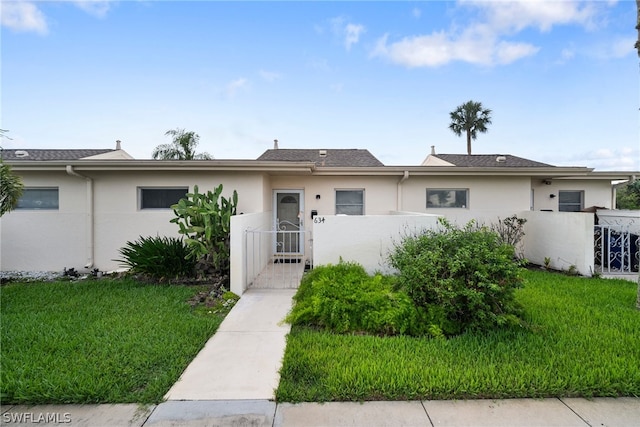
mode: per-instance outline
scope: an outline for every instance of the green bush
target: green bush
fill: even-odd
[[[455,335],[470,330],[482,330],[518,322],[519,307],[514,298],[514,290],[522,285],[520,264],[514,257],[514,248],[503,242],[498,234],[485,228],[476,228],[471,222],[463,229],[456,228],[443,219],[439,230],[428,230],[420,235],[406,237],[394,250],[390,257],[391,265],[399,271],[398,286],[410,296],[417,306],[431,313],[445,335]]]
[[[120,249],[121,258],[116,260],[125,266],[129,267],[132,272],[146,275],[153,278],[172,278],[194,276],[195,260],[188,257],[189,250],[186,244],[180,239],[172,237],[141,237],[136,241],[132,242],[128,241],[124,247]]]
[[[395,335],[399,334],[422,335],[428,332],[428,324],[423,313],[416,309],[413,303],[406,293],[394,290],[394,277],[377,274],[372,276],[367,274],[363,267],[355,263],[340,262],[336,265],[318,266],[304,276],[298,291],[294,297],[295,306],[287,318],[288,322],[294,325],[301,325],[328,329],[340,333],[366,333],[380,335]]]

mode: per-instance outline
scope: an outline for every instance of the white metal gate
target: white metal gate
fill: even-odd
[[[292,229],[288,227],[282,227],[278,226],[278,230],[246,230],[246,251],[245,266],[247,287],[256,288],[297,288],[305,270],[310,268],[312,257],[310,248],[306,252],[304,242],[311,242],[310,231]]]
[[[623,227],[614,225],[597,225],[595,228],[594,238],[595,266],[600,267],[600,271],[604,273],[633,273],[638,272],[640,261],[640,236],[632,233]]]

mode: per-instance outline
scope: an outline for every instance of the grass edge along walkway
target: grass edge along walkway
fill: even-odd
[[[480,334],[469,333],[447,340],[404,337],[380,337],[356,335],[341,335],[295,327],[289,336],[276,397],[278,401],[345,401],[439,399],[553,397],[640,396],[640,311],[635,310],[636,284],[627,281],[575,277],[540,271],[527,271],[525,288],[517,290],[517,298],[524,306],[529,329],[515,328]]]

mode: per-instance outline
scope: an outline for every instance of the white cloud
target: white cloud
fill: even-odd
[[[620,38],[613,40],[606,44],[598,46],[594,50],[595,55],[600,59],[615,59],[624,57],[635,52],[634,45],[636,41],[636,37],[628,37],[624,38]]]
[[[544,32],[549,31],[554,25],[579,24],[589,28],[594,25],[594,20],[597,16],[598,8],[591,2],[586,2],[571,0],[556,1],[540,0],[530,0],[503,2],[480,0],[461,0],[459,4],[477,7],[485,13],[487,22],[498,31],[520,31],[525,28],[532,27]]]
[[[268,82],[272,82],[278,80],[282,77],[280,73],[261,70],[259,72],[260,77],[264,80]]]
[[[438,67],[453,61],[462,61],[474,64],[488,66],[496,64],[508,64],[521,58],[535,54],[539,49],[531,44],[502,41],[496,41],[496,37],[483,26],[477,26],[467,30],[457,38],[442,31],[423,36],[407,37],[397,42],[388,44],[386,35],[379,39],[372,55],[387,57],[393,62],[409,67]]]
[[[618,147],[614,148],[600,148],[589,151],[581,152],[564,156],[556,160],[556,164],[574,165],[591,167],[599,171],[636,171],[640,170],[640,149],[629,147]]]
[[[364,26],[359,24],[354,24],[348,23],[344,29],[345,35],[345,48],[350,51],[351,46],[359,42],[360,35],[365,31]]]
[[[111,7],[112,2],[108,0],[78,0],[74,1],[75,5],[87,13],[93,16],[100,18],[104,18],[107,14]]]
[[[470,23],[454,26],[427,34],[407,36],[397,41],[389,41],[388,34],[380,38],[370,56],[386,58],[395,63],[408,67],[438,67],[454,61],[459,61],[486,66],[505,65],[536,54],[541,48],[530,43],[512,39],[520,32],[528,28],[533,28],[545,33],[558,25],[580,25],[588,29],[594,29],[597,19],[601,19],[602,8],[611,6],[613,2],[589,2],[570,0],[556,1],[534,0],[512,1],[458,0],[458,7],[473,8],[480,12]],[[621,42],[617,44],[608,46],[609,55],[623,56],[632,50],[633,43],[628,45]],[[573,53],[565,49],[563,53],[563,60],[571,59]]]
[[[244,90],[248,87],[249,81],[245,78],[241,77],[232,81],[228,84],[225,89],[225,94],[230,98],[234,98],[240,90]]]
[[[34,3],[25,1],[0,1],[0,9],[1,25],[14,31],[23,32],[35,32],[43,35],[48,33],[48,26],[44,15],[41,11]]]
[[[361,24],[347,23],[345,18],[341,16],[330,19],[330,23],[332,31],[335,36],[339,37],[344,45],[346,50],[350,50],[353,45],[358,43],[361,35],[366,31],[365,27]]]

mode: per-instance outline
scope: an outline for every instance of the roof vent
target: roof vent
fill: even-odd
[[[433,155],[436,155],[435,147],[433,144],[431,147],[431,153],[429,154]]]
[[[327,150],[319,150],[319,156],[322,157],[326,157],[327,155]]]
[[[506,156],[497,156],[496,158],[496,162],[501,163],[507,162],[506,161]]]
[[[274,148],[272,149],[277,150],[279,149],[278,143],[278,139],[274,139]]]
[[[116,150],[121,150],[121,142],[120,140],[116,140]]]
[[[23,150],[16,150],[15,152],[15,156],[18,158],[24,158],[29,156],[29,154],[27,151]]]

